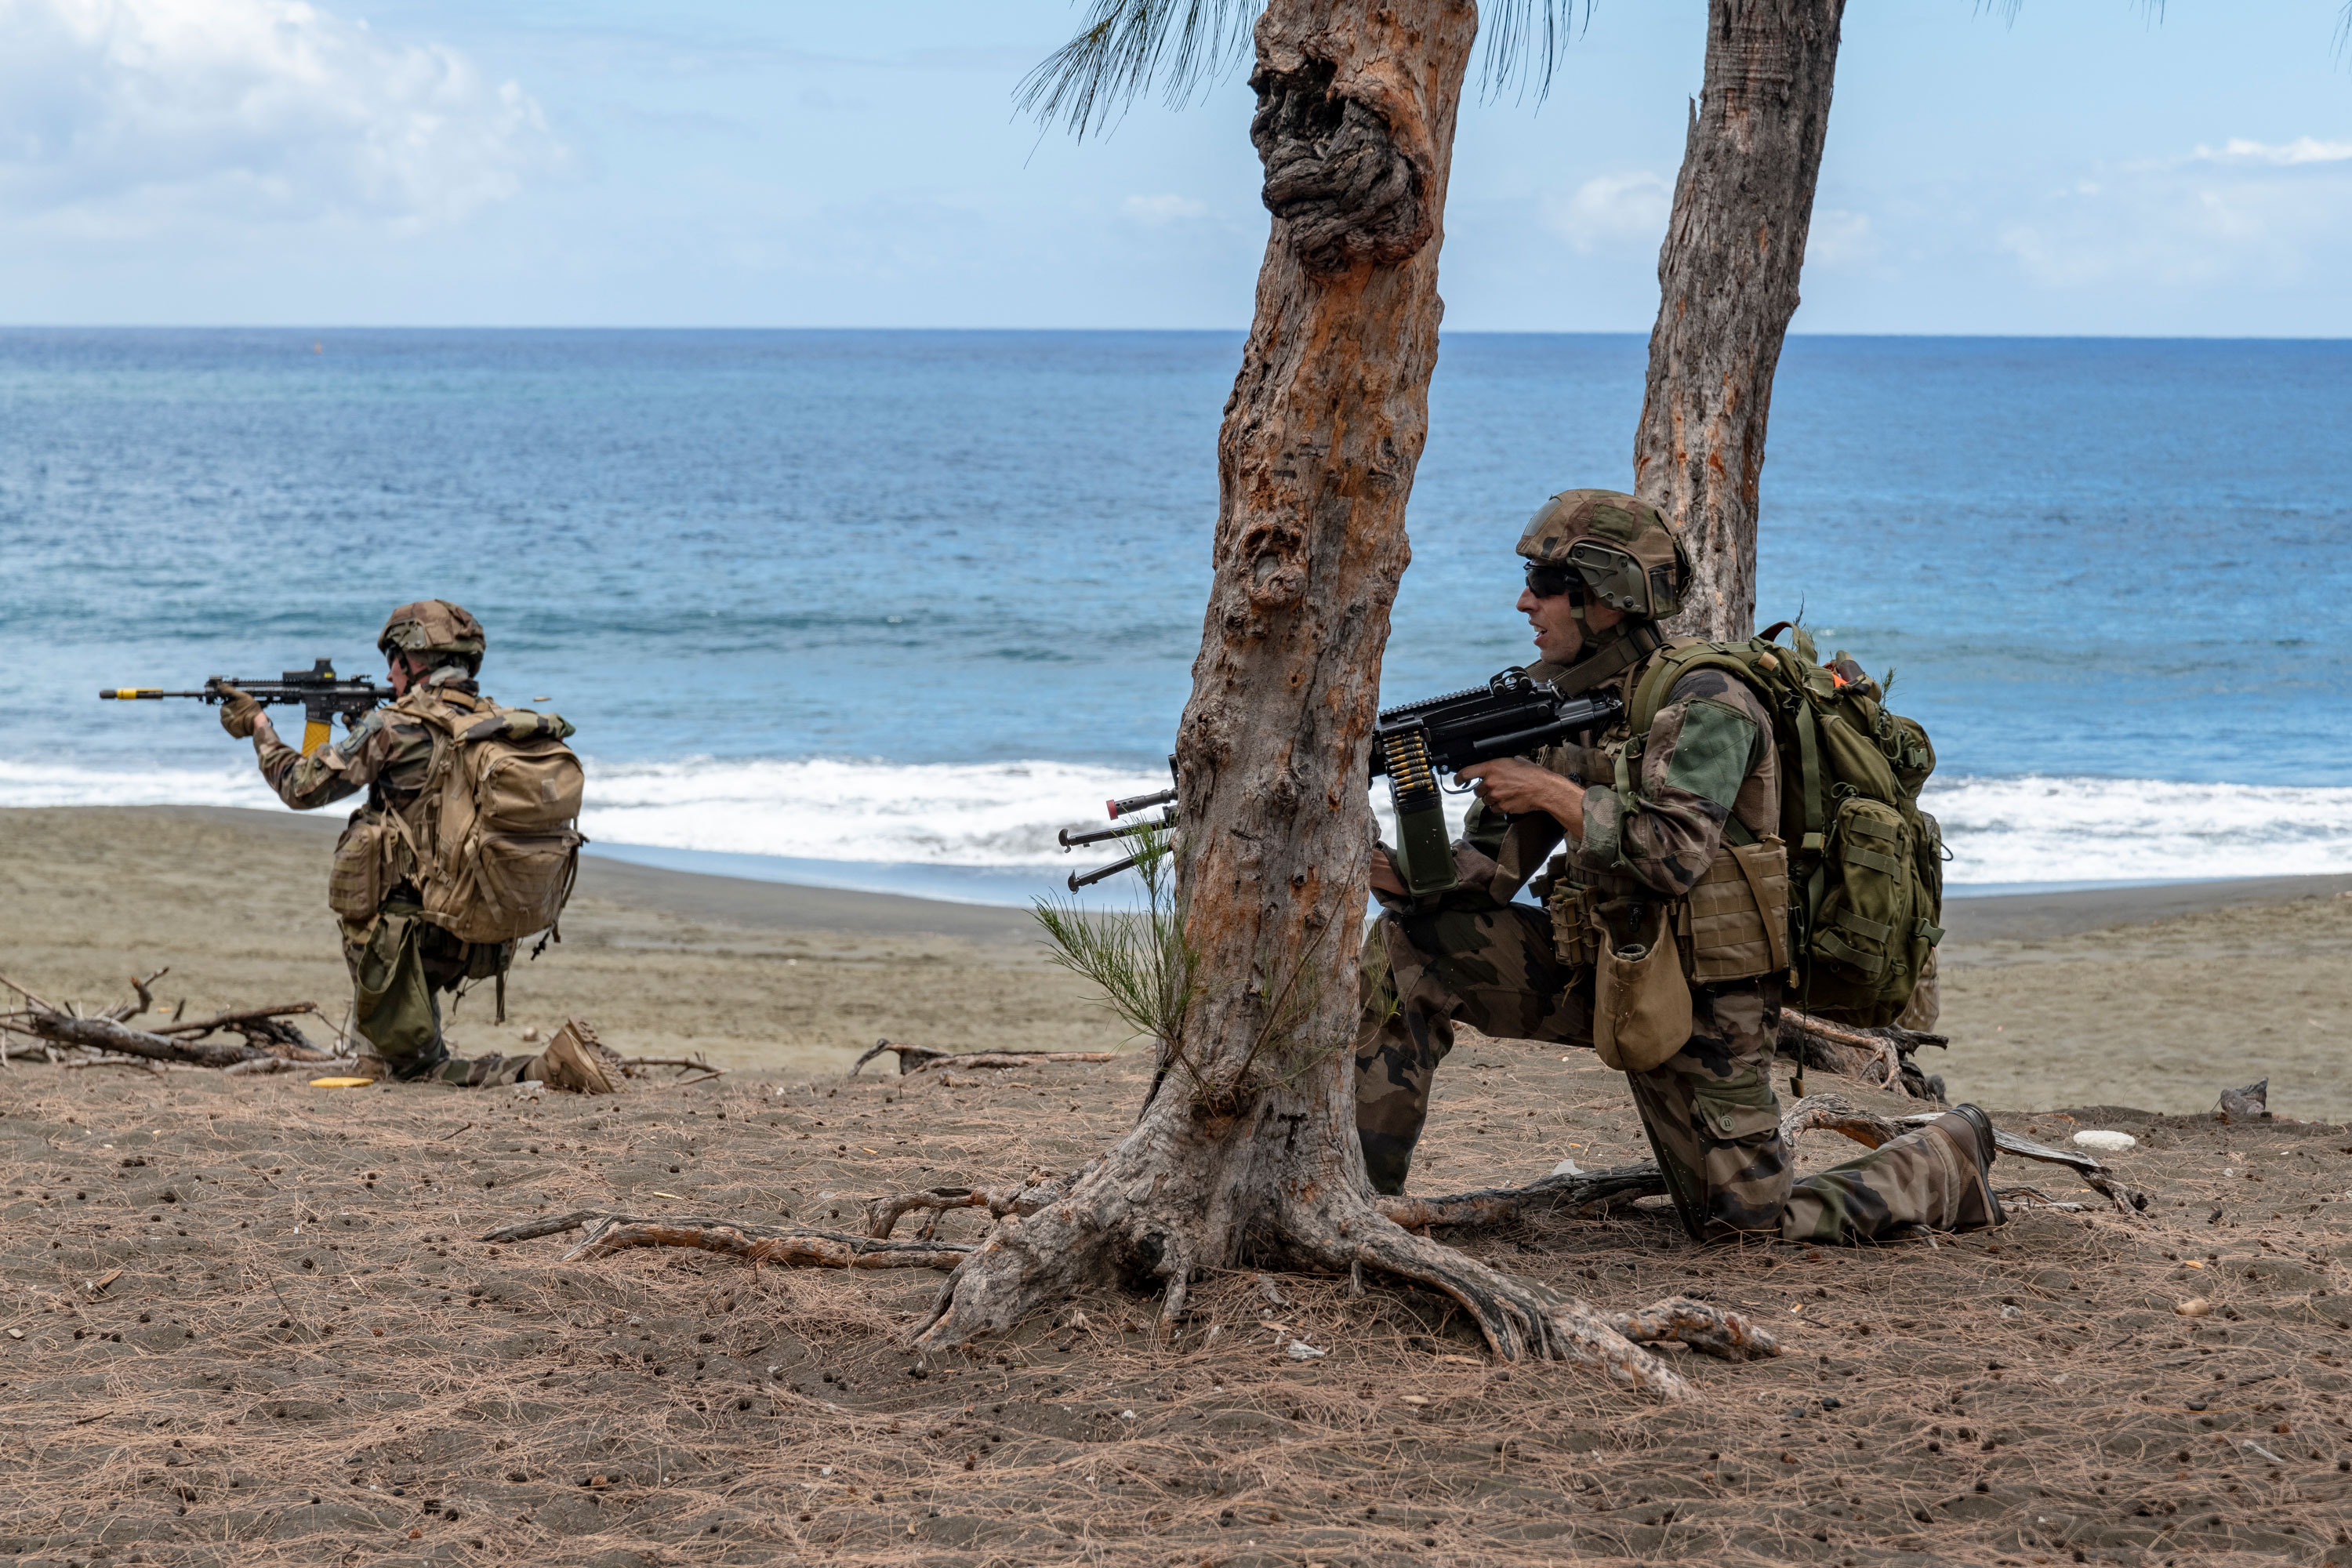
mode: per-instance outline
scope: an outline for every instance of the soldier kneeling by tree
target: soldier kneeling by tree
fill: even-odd
[[[1675,614],[1690,581],[1689,557],[1656,508],[1618,491],[1569,490],[1538,510],[1518,542],[1528,580],[1517,605],[1533,626],[1541,659],[1526,672],[1569,693],[1616,690],[1625,711],[1614,731],[1541,753],[1469,768],[1480,800],[1455,850],[1455,887],[1415,899],[1383,850],[1375,851],[1371,885],[1384,908],[1365,946],[1366,1009],[1357,1047],[1359,1134],[1372,1183],[1381,1193],[1402,1193],[1437,1066],[1451,1049],[1457,1020],[1496,1036],[1598,1047],[1609,1065],[1623,1068],[1680,1218],[1693,1237],[1762,1233],[1792,1241],[1867,1243],[1916,1231],[1983,1227],[2004,1219],[1987,1176],[1995,1148],[1989,1119],[1969,1104],[1838,1167],[1794,1179],[1769,1072],[1790,955],[1782,766],[1772,715],[1730,651],[1697,658],[1664,640],[1655,623]],[[1812,945],[1847,953],[1893,1018],[1938,937],[1930,910],[1905,902],[1903,920],[1873,921],[1849,904],[1836,905]],[[1837,820],[1804,836],[1809,854],[1841,853],[1890,879],[1914,874],[1906,854],[1938,852],[1915,802],[1852,810],[1847,791]],[[1923,732],[1870,710],[1904,781],[1881,792],[1913,798],[1933,760]],[[1545,908],[1510,901],[1555,847],[1561,850],[1538,884]],[[1811,668],[1803,670],[1837,693],[1848,678]],[[1755,643],[1744,651],[1773,670],[1772,650]],[[1821,787],[1812,763],[1801,786]]]

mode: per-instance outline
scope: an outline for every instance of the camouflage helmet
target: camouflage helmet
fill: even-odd
[[[376,643],[379,650],[388,658],[395,652],[445,656],[431,661],[437,664],[463,660],[470,672],[478,672],[488,639],[478,622],[462,607],[445,600],[434,599],[405,604],[391,612]]]
[[[1655,506],[1625,493],[1602,489],[1570,489],[1553,496],[1529,519],[1517,551],[1530,563],[1531,577],[1538,567],[1552,568],[1565,577],[1564,586],[1580,588],[1629,616],[1654,620],[1668,619],[1677,612],[1693,576],[1691,560],[1677,532]]]

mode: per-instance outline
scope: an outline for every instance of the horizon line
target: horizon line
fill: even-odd
[[[296,334],[477,332],[486,333],[868,334],[1247,336],[1247,327],[741,325],[394,323],[339,324],[116,322],[112,323],[0,323],[0,334],[89,332],[281,332]],[[2352,343],[2352,335],[2293,335],[2282,333],[1943,331],[1789,331],[1787,339],[1843,340],[2130,342],[2238,342]],[[1441,337],[1648,338],[1648,329],[1572,329],[1441,328]]]

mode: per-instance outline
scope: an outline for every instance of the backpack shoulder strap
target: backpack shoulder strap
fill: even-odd
[[[1819,853],[1825,842],[1825,819],[1822,806],[1821,745],[1811,705],[1801,697],[1793,702],[1775,699],[1770,678],[1757,667],[1760,661],[1777,673],[1795,652],[1803,665],[1802,652],[1811,644],[1800,629],[1798,649],[1777,647],[1771,639],[1788,625],[1781,622],[1748,642],[1734,644],[1686,639],[1674,644],[1641,675],[1629,711],[1630,731],[1636,736],[1644,734],[1683,676],[1699,668],[1718,668],[1744,681],[1762,701],[1777,731],[1785,725],[1794,731],[1797,778],[1784,782],[1784,791],[1793,784],[1802,810],[1801,833],[1793,847],[1801,854]]]
[[[1717,668],[1730,673],[1755,690],[1769,710],[1772,705],[1762,680],[1751,667],[1746,650],[1748,646],[1684,639],[1671,645],[1641,673],[1632,695],[1628,717],[1629,732],[1634,735],[1644,735],[1681,678],[1697,669]]]

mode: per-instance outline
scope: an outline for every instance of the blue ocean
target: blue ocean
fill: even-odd
[[[328,655],[344,673],[381,672],[371,642],[391,605],[436,595],[466,604],[489,628],[487,691],[563,712],[592,770],[586,829],[607,853],[781,879],[1012,902],[1059,881],[1058,826],[1099,822],[1101,799],[1160,784],[1201,628],[1215,501],[1214,431],[1239,360],[1239,334],[1068,332],[106,331],[0,331],[0,805],[189,803],[271,805],[249,759],[196,704],[100,704],[100,685],[197,686],[208,675],[271,675]],[[1761,620],[1802,617],[1822,643],[1894,674],[1893,705],[1927,725],[1942,758],[1930,799],[1955,849],[1954,883],[1979,889],[2352,869],[2352,342],[1796,338],[1781,361],[1762,483]],[[1562,487],[1627,484],[1646,352],[1639,336],[1446,336],[1410,515],[1413,548],[1382,676],[1389,701],[1464,687],[1528,656],[1512,542],[1528,512]]]

